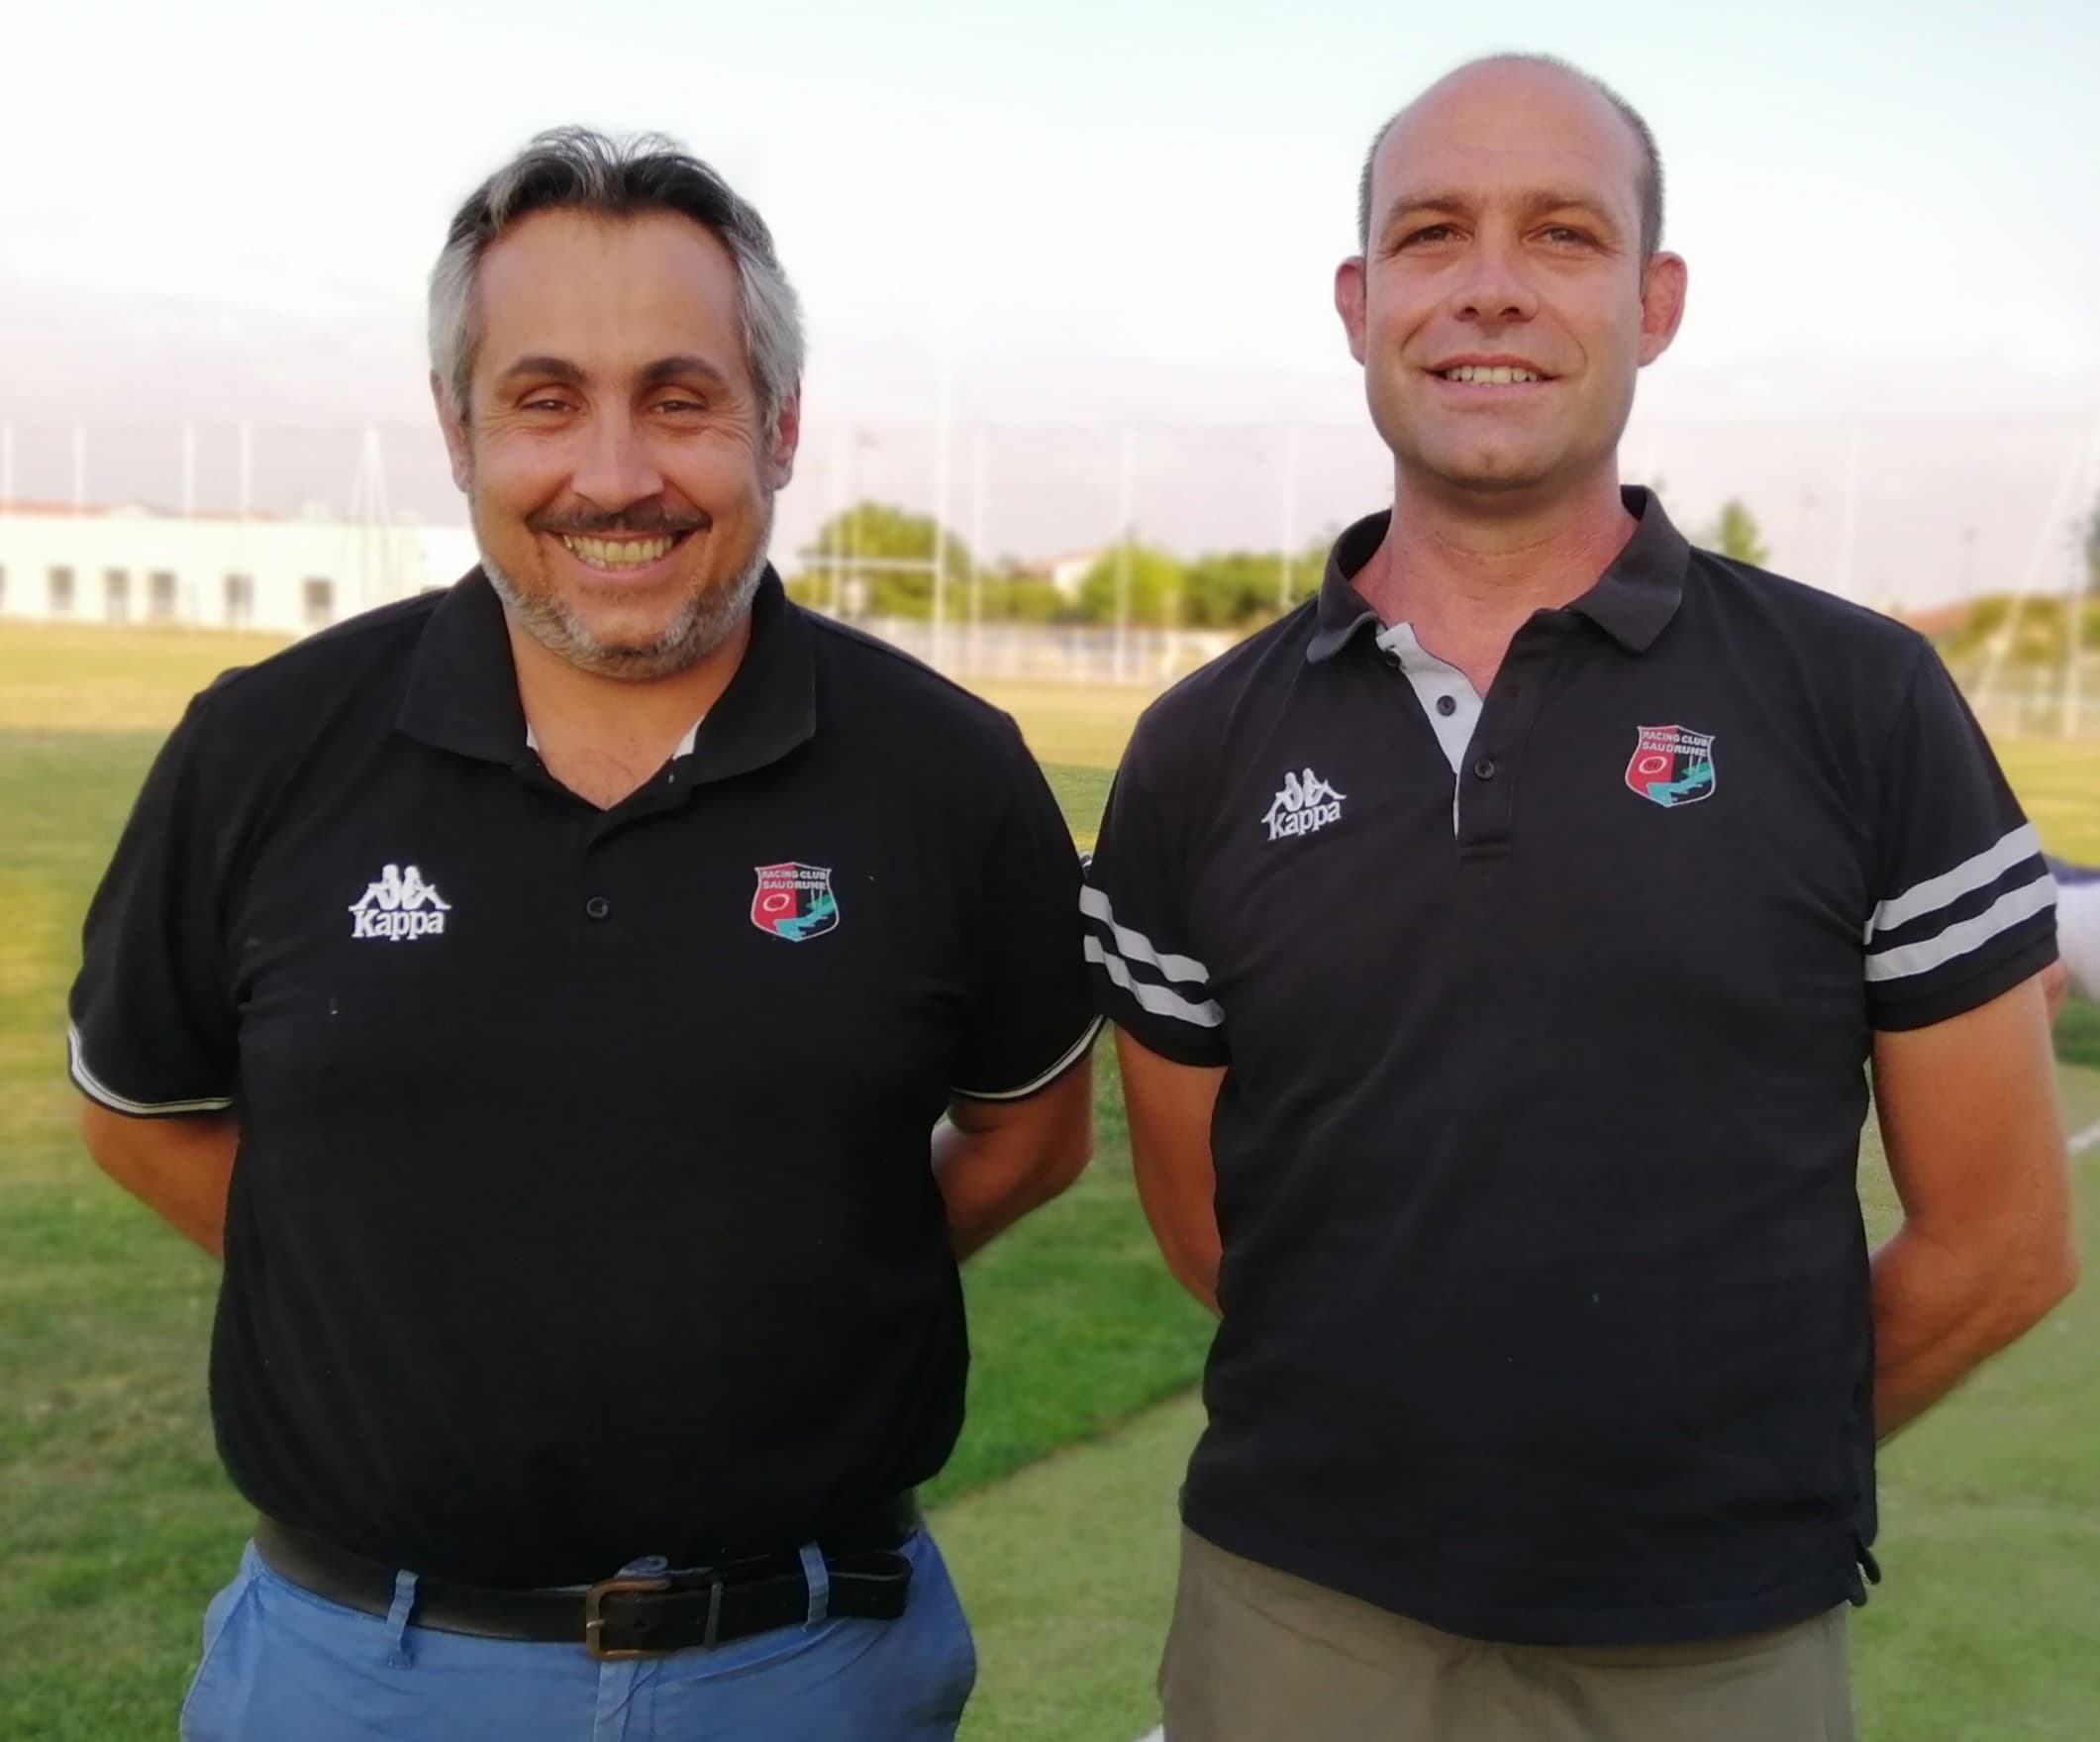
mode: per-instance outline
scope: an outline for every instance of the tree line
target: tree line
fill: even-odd
[[[1185,559],[1139,538],[1096,553],[1073,589],[1059,589],[1043,569],[1009,557],[981,561],[951,530],[942,533],[933,517],[870,499],[847,508],[825,522],[805,548],[783,564],[791,597],[855,617],[931,618],[934,606],[938,537],[945,617],[951,621],[1087,624],[1246,631],[1262,625],[1317,591],[1337,529],[1327,529],[1289,559],[1288,574],[1277,551],[1223,551]],[[1762,565],[1771,554],[1750,505],[1732,497],[1692,542],[1733,560]],[[2066,614],[2062,601],[2036,598],[2023,607],[2021,640],[2061,644]],[[1952,633],[1953,653],[1996,632],[2010,613],[2010,600],[1996,594],[1977,600],[1969,621]],[[2100,501],[2075,529],[2088,577],[2087,597],[2100,599]],[[2080,644],[2100,649],[2100,611],[2080,611]]]

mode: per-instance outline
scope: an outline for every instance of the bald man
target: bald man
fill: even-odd
[[[1662,173],[1651,133],[1620,98],[1558,62],[1504,56],[1448,76],[1382,128],[1362,171],[1360,251],[1338,268],[1336,302],[1393,468],[1393,503],[1341,535],[1316,599],[1183,682],[1147,712],[1117,777],[1082,901],[1097,998],[1117,1026],[1139,1190],[1170,1268],[1222,1319],[1205,1375],[1208,1425],[1187,1472],[1181,1584],[1160,1680],[1171,1742],[1832,1742],[1850,1736],[1845,1617],[1874,1573],[1873,1450],[2061,1298],[2074,1274],[2041,977],[2054,961],[2053,886],[2028,824],[1938,659],[1905,627],[1685,543],[1650,492],[1620,487],[1615,457],[1640,371],[1670,345],[1686,300],[1686,264],[1661,249]],[[1904,1223],[1869,1262],[1853,1182],[1869,1065]]]

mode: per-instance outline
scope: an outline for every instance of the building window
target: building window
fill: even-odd
[[[74,574],[70,566],[53,566],[48,572],[48,600],[50,615],[60,617],[71,615],[74,601]]]
[[[303,613],[305,626],[311,629],[325,628],[334,620],[333,601],[333,582],[326,578],[307,578],[303,584]]]
[[[252,577],[247,574],[229,573],[224,578],[224,621],[228,627],[246,627],[250,623],[252,615],[253,593]]]
[[[106,618],[111,624],[122,624],[129,621],[130,611],[129,571],[113,568],[105,571]]]
[[[174,622],[176,611],[176,579],[172,571],[158,570],[150,573],[149,578],[148,621],[156,624],[167,624]]]

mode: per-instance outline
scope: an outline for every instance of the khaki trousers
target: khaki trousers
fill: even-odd
[[[1507,1646],[1450,1635],[1339,1592],[1229,1553],[1184,1529],[1178,1593],[1159,1678],[1167,1742],[1852,1742],[1845,1607],[1770,1632],[1688,1644],[1599,1647]]]

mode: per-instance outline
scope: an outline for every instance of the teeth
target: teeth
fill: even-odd
[[[1506,366],[1458,365],[1444,372],[1444,378],[1457,382],[1501,385],[1536,382],[1544,378],[1536,372],[1520,367]]]
[[[564,535],[562,542],[572,553],[593,565],[606,567],[637,566],[659,560],[673,548],[675,540],[668,537],[636,540],[630,539],[612,540]]]

